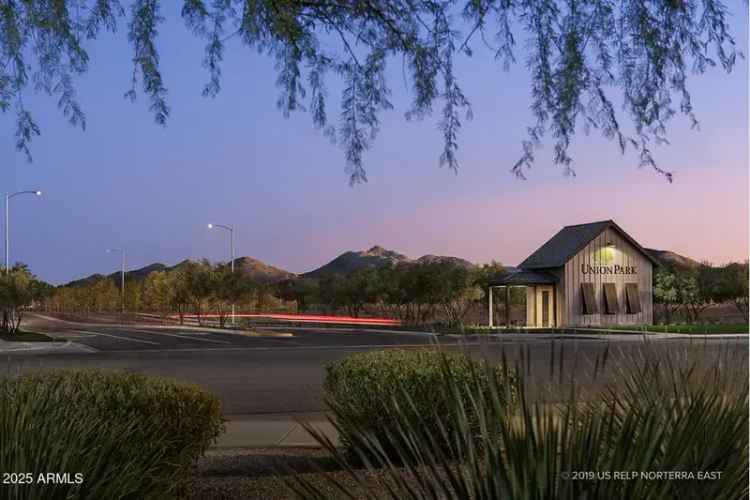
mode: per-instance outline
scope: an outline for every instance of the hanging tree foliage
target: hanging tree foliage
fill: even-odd
[[[209,75],[203,96],[215,96],[220,90],[222,60],[227,42],[232,38],[277,60],[278,106],[285,115],[298,110],[309,110],[314,123],[344,147],[350,184],[367,181],[363,156],[379,132],[379,112],[392,108],[385,64],[397,57],[403,60],[413,99],[405,117],[418,119],[431,114],[434,106],[441,106],[438,121],[444,144],[439,163],[457,171],[458,136],[463,119],[471,117],[471,108],[454,68],[458,55],[470,56],[477,42],[491,46],[500,65],[524,62],[532,75],[531,106],[534,118],[512,172],[522,179],[534,161],[534,153],[546,134],[554,140],[554,162],[574,175],[569,148],[576,129],[595,130],[617,143],[623,153],[632,146],[642,166],[650,166],[671,181],[673,175],[657,166],[652,153],[652,145],[666,143],[667,125],[675,114],[683,114],[697,127],[687,80],[688,73],[702,73],[714,65],[731,72],[738,54],[728,24],[728,8],[719,0],[265,0],[182,0],[181,16],[188,29],[206,42],[203,61]],[[90,61],[85,45],[124,22],[133,50],[133,78],[125,97],[135,100],[138,89],[148,97],[156,123],[166,124],[170,113],[166,83],[161,76],[157,40],[166,2],[159,0],[0,0],[0,109],[16,116],[16,147],[30,157],[29,143],[41,130],[24,104],[23,95],[30,86],[58,97],[58,106],[71,124],[85,128],[86,120],[76,95],[75,78],[86,71]],[[328,115],[326,82],[331,75],[344,81],[337,124]],[[633,133],[624,132],[620,122],[630,119]],[[517,61],[518,46],[525,42],[524,61]]]

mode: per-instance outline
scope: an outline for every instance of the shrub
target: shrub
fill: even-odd
[[[450,399],[443,389],[447,376],[464,392],[473,387],[486,392],[492,384],[504,389],[495,391],[502,403],[512,402],[515,397],[515,374],[508,370],[495,370],[483,362],[475,361],[462,354],[440,352],[426,349],[414,350],[402,350],[394,349],[356,354],[327,366],[324,387],[329,405],[334,409],[341,443],[352,452],[356,446],[354,442],[364,432],[385,442],[396,417],[390,410],[395,406],[409,406],[422,417],[421,425],[436,436],[452,432],[452,427],[446,427],[443,418],[449,411]],[[466,415],[475,424],[476,419]]]
[[[309,426],[305,428],[325,447],[365,494],[357,498],[473,498],[478,500],[502,498],[609,499],[649,498],[712,499],[747,499],[748,441],[748,400],[747,353],[729,346],[719,350],[714,346],[647,345],[625,352],[614,362],[607,351],[595,359],[594,377],[602,375],[604,364],[617,375],[607,389],[583,400],[576,386],[589,384],[591,374],[573,370],[563,402],[530,401],[525,395],[526,375],[520,370],[518,405],[498,405],[498,385],[490,384],[489,392],[460,390],[464,383],[447,370],[448,363],[440,365],[447,383],[434,387],[446,403],[445,421],[456,429],[447,451],[421,423],[423,417],[410,406],[396,406],[391,398],[386,411],[393,417],[383,443],[361,436],[354,441],[356,455],[372,457],[365,465],[368,471],[376,471],[384,488],[368,488],[368,474],[363,474],[326,437]],[[299,475],[286,483],[304,498],[325,498],[327,489]],[[475,408],[479,423],[479,435],[465,417],[467,408]],[[326,485],[346,492],[346,487],[336,476],[326,475]],[[395,466],[386,450],[396,450],[401,466]],[[562,359],[551,358],[550,379]],[[348,418],[334,408],[336,418]],[[474,446],[477,438],[486,446]]]
[[[217,398],[194,386],[137,374],[92,370],[57,370],[39,372],[0,380],[0,472],[32,473],[31,485],[0,485],[0,498],[16,499],[53,498],[162,498],[169,495],[184,476],[193,460],[202,454],[223,429]],[[40,473],[69,473],[68,484],[44,484],[37,481]],[[82,483],[76,484],[75,473],[82,474]]]

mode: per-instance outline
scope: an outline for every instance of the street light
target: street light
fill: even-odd
[[[234,263],[235,259],[234,252],[234,230],[233,226],[220,224],[213,224],[209,223],[208,226],[209,229],[220,228],[225,230],[229,232],[230,236],[230,265],[231,273],[234,274]],[[236,326],[235,317],[235,304],[232,304],[232,311],[231,316],[232,322],[232,326]]]
[[[5,199],[5,268],[6,272],[10,272],[9,245],[9,203],[10,199],[16,196],[24,194],[32,194],[37,196],[41,196],[42,192],[38,190],[24,190],[26,191],[21,191],[10,194],[6,194]]]
[[[125,252],[124,248],[111,248],[106,250],[107,253],[119,252],[121,255],[121,314],[124,315],[125,309],[124,299],[125,287]]]

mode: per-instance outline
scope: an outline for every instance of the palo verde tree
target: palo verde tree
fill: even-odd
[[[155,271],[148,274],[144,281],[143,288],[143,301],[148,310],[157,313],[163,317],[167,316],[171,310],[173,303],[172,297],[175,292],[170,283],[167,271]]]
[[[239,305],[250,302],[250,298],[253,293],[257,292],[258,286],[250,280],[243,277],[240,273],[232,272],[229,264],[218,264],[213,270],[211,281],[211,308],[218,316],[219,326],[223,328],[230,313],[232,304]]]
[[[680,301],[681,297],[681,287],[682,283],[675,271],[664,267],[660,267],[655,270],[653,281],[653,297],[655,305],[659,306],[663,322],[667,324],[671,324],[682,305]]]
[[[220,92],[222,59],[229,43],[234,41],[277,60],[278,107],[285,114],[308,109],[315,124],[344,148],[350,184],[367,181],[363,156],[379,132],[381,112],[392,108],[386,66],[394,61],[402,67],[413,97],[406,118],[424,118],[439,105],[438,123],[444,142],[439,164],[458,170],[458,137],[463,119],[471,117],[471,107],[455,68],[458,56],[470,57],[479,42],[489,45],[501,66],[524,62],[531,73],[530,102],[534,117],[512,172],[522,178],[534,162],[534,152],[546,134],[554,140],[554,161],[569,174],[574,173],[569,147],[577,129],[597,130],[607,139],[614,140],[623,153],[632,146],[640,164],[650,166],[671,181],[672,174],[659,168],[652,153],[653,145],[667,142],[667,126],[678,113],[697,126],[687,82],[689,73],[702,73],[715,65],[730,73],[738,55],[729,25],[727,5],[720,0],[266,0],[58,0],[52,1],[0,0],[0,109],[15,116],[17,148],[29,155],[30,140],[41,130],[24,103],[24,94],[33,87],[56,97],[61,111],[74,126],[86,127],[86,117],[76,95],[76,79],[90,66],[89,46],[104,33],[124,24],[133,50],[133,77],[125,96],[134,100],[139,89],[147,96],[156,123],[164,125],[169,118],[168,83],[162,77],[159,53],[159,29],[176,6],[188,30],[206,42],[202,58],[209,75],[203,93],[210,98]],[[338,123],[330,123],[327,84],[332,77],[343,83]],[[620,125],[629,120],[631,133]],[[519,44],[528,48],[521,55]]]
[[[463,328],[466,315],[471,307],[482,299],[482,290],[478,282],[478,273],[476,269],[452,263],[437,263],[433,268],[438,280],[444,285],[439,289],[438,302],[445,316],[448,326],[456,328]]]
[[[13,268],[0,274],[0,331],[7,333],[14,333],[18,332],[25,308],[43,300],[51,294],[51,286],[38,280],[29,270],[25,264],[16,264]]]
[[[297,312],[305,312],[308,308],[319,296],[318,289],[318,283],[314,280],[302,277],[295,277],[297,278],[286,279],[280,282],[276,283],[274,292],[275,296],[284,301],[295,301]]]
[[[741,263],[735,262],[717,269],[718,277],[718,282],[714,290],[714,300],[717,302],[731,302],[743,318],[746,323],[748,322],[749,296],[749,283],[750,279],[748,261]]]

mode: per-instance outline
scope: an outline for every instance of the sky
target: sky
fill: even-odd
[[[296,113],[285,119],[277,109],[274,61],[240,45],[230,45],[225,56],[221,93],[214,99],[200,97],[208,76],[201,65],[203,43],[188,34],[175,12],[167,11],[168,20],[158,39],[171,114],[166,128],[155,124],[143,94],[135,104],[122,98],[131,80],[131,52],[122,30],[90,44],[91,68],[76,84],[88,124],[86,131],[68,125],[51,97],[30,92],[24,97],[43,133],[32,144],[33,163],[14,150],[13,115],[0,115],[0,160],[2,193],[40,188],[42,197],[22,196],[11,200],[11,261],[26,262],[37,276],[56,285],[94,273],[110,273],[119,267],[119,257],[104,251],[111,247],[125,247],[129,270],[155,262],[174,264],[186,258],[228,259],[227,233],[207,229],[208,222],[230,224],[236,227],[236,256],[247,255],[292,272],[310,271],[345,251],[381,245],[413,257],[429,254],[458,256],[478,263],[494,260],[514,266],[565,225],[612,219],[645,247],[671,250],[695,259],[719,264],[748,258],[748,63],[741,59],[730,76],[718,70],[688,78],[701,130],[691,130],[687,119],[674,119],[668,134],[671,145],[654,149],[659,166],[676,174],[672,185],[648,168],[638,168],[634,154],[621,155],[616,145],[594,134],[576,134],[571,150],[577,177],[567,177],[552,161],[553,143],[546,141],[525,181],[516,179],[509,170],[519,157],[527,126],[531,124],[528,72],[522,63],[505,72],[480,45],[472,59],[461,58],[455,67],[474,110],[474,119],[465,122],[459,140],[459,174],[437,166],[442,144],[436,116],[409,122],[403,118],[411,96],[402,82],[400,63],[390,69],[395,109],[382,115],[381,132],[364,158],[370,182],[350,187],[344,170],[344,152],[315,129],[308,113]],[[743,52],[747,53],[747,14],[741,5],[732,24]],[[339,95],[330,93],[331,116],[335,114]]]

